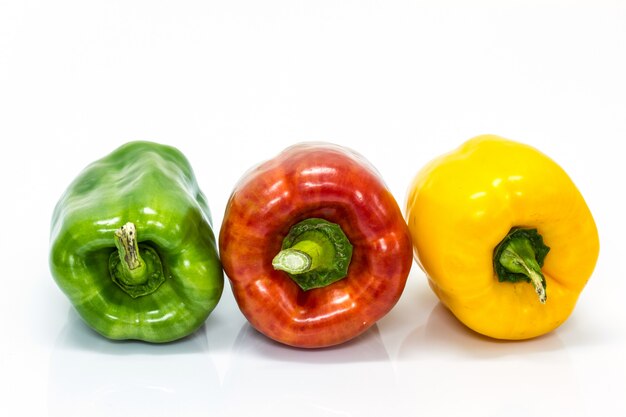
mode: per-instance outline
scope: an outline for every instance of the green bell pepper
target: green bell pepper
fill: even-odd
[[[87,324],[101,334],[112,339],[135,339],[153,342],[167,342],[189,335],[202,325],[219,300],[223,289],[223,274],[216,247],[209,209],[205,197],[198,187],[193,171],[184,155],[175,148],[148,142],[130,142],[85,168],[64,193],[55,207],[52,220],[50,266],[53,277]]]

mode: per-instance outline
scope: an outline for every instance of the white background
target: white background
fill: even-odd
[[[72,1],[0,0],[0,221],[0,415],[111,416],[240,415],[303,416],[453,415],[478,416],[626,416],[625,239],[623,140],[626,136],[626,6],[624,1],[561,1],[475,2],[472,8],[448,1]],[[481,133],[494,133],[533,145],[551,156],[569,172],[594,213],[602,240],[599,262],[570,320],[550,335],[526,342],[504,343],[480,337],[461,326],[438,302],[427,286],[423,273],[414,264],[405,293],[394,310],[365,335],[345,345],[327,350],[304,351],[273,344],[250,328],[236,306],[228,285],[220,302],[202,330],[190,338],[169,345],[106,341],[84,326],[50,276],[47,264],[50,216],[58,197],[82,168],[128,140],[145,139],[175,145],[188,156],[212,208],[217,231],[232,187],[246,169],[298,141],[325,140],[355,148],[377,167],[401,205],[412,177],[428,160]]]

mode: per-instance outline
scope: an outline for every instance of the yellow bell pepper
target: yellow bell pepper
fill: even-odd
[[[441,301],[460,321],[477,332],[498,339],[527,339],[548,333],[564,322],[572,312],[579,295],[592,273],[598,256],[599,242],[596,226],[584,199],[568,175],[551,159],[532,147],[490,135],[473,138],[454,151],[432,161],[418,173],[409,190],[406,213],[417,261],[428,277],[430,286]]]

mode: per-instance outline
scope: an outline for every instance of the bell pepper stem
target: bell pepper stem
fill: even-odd
[[[514,228],[496,248],[494,252],[494,266],[500,282],[507,281],[513,282],[526,281],[532,284],[536,292],[541,303],[545,304],[547,299],[546,286],[546,281],[541,269],[545,258],[550,248],[543,243],[543,238],[538,233],[536,229],[522,229]]]
[[[317,218],[311,218],[298,223],[292,227],[283,241],[282,249],[274,258],[272,262],[274,269],[286,272],[293,281],[306,291],[315,288],[325,287],[345,277],[348,269],[352,254],[352,246],[339,225]]]
[[[538,264],[534,258],[534,252],[527,241],[513,241],[504,250],[499,262],[511,272],[522,273],[528,277],[534,287],[539,299],[542,304],[546,302],[545,279]]]
[[[311,270],[312,261],[311,256],[304,252],[294,249],[286,249],[279,252],[274,258],[272,262],[274,269],[284,271],[293,274],[297,274],[307,272]]]
[[[152,293],[164,282],[166,277],[163,271],[163,266],[159,255],[156,250],[146,245],[139,246],[137,239],[137,233],[134,224],[129,222],[116,231],[114,237],[117,250],[111,253],[109,260],[109,268],[111,279],[125,292],[133,298],[135,298]]]
[[[529,268],[524,264],[527,273],[533,285],[541,303],[545,305],[547,298],[545,284],[545,279],[541,271],[537,272],[533,269]]]
[[[299,274],[315,270],[326,262],[323,261],[334,256],[334,248],[328,242],[324,242],[324,236],[317,236],[317,239],[312,238],[300,241],[290,248],[280,251],[272,261],[273,269],[281,270],[293,274]]]
[[[115,244],[118,250],[120,260],[120,264],[123,270],[122,279],[127,285],[135,285],[144,283],[147,279],[146,274],[146,267],[144,262],[140,255],[136,235],[136,229],[134,223],[128,222],[120,228],[115,231]]]

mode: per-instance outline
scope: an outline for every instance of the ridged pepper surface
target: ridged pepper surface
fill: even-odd
[[[207,202],[197,183],[187,159],[175,148],[148,142],[130,142],[85,168],[66,190],[55,207],[52,221],[50,266],[53,277],[86,323],[98,332],[111,339],[137,339],[152,342],[167,342],[186,336],[200,327],[218,302],[223,289],[223,273],[220,265]]]
[[[249,171],[236,186],[228,203],[220,234],[220,251],[224,267],[239,307],[252,326],[272,339],[288,345],[310,348],[334,345],[350,340],[365,331],[388,312],[396,303],[403,291],[412,261],[410,235],[397,203],[374,168],[360,155],[337,145],[304,143],[288,148],[276,157]]]
[[[418,173],[409,191],[406,214],[418,262],[427,275],[431,287],[442,302],[462,322],[475,331],[499,339],[527,339],[547,333],[562,324],[572,312],[578,298],[594,269],[599,250],[598,232],[589,208],[579,191],[565,171],[551,159],[532,147],[491,135],[485,135],[470,140],[455,150],[432,161]]]

